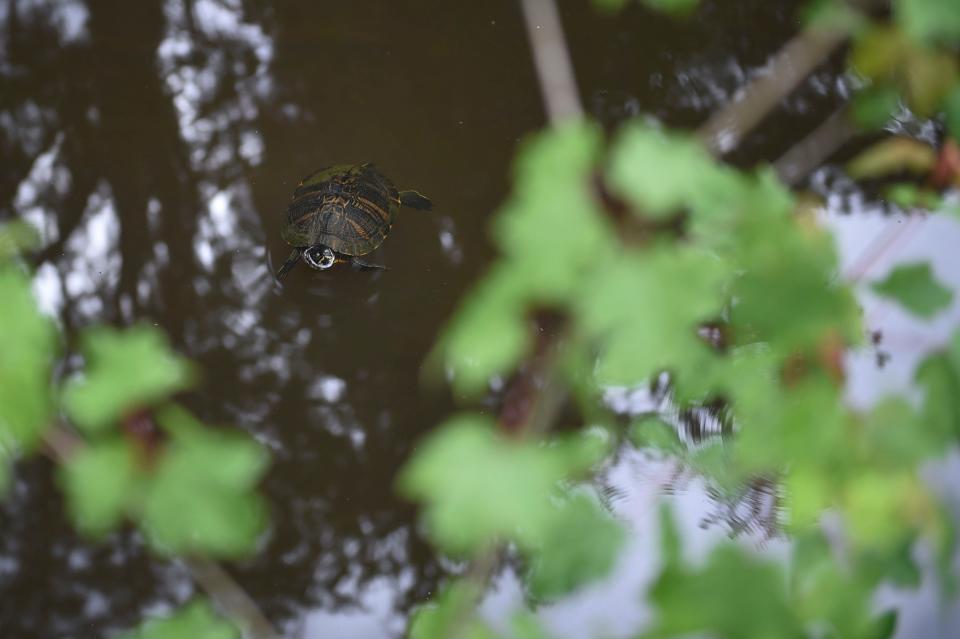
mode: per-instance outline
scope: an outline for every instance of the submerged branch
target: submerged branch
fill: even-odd
[[[582,117],[583,111],[578,92],[570,55],[567,47],[559,14],[554,0],[522,0],[522,5],[526,28],[533,55],[538,78],[544,102],[550,122],[555,125],[563,121]]]
[[[724,154],[734,149],[751,130],[755,127],[818,66],[823,62],[847,40],[847,32],[842,30],[827,30],[813,26],[802,32],[785,45],[773,58],[765,72],[746,87],[740,99],[732,101],[711,117],[698,131],[698,135],[709,150],[716,154]]]
[[[182,558],[182,562],[190,572],[193,579],[214,601],[222,614],[244,626],[245,636],[251,639],[279,639],[280,636],[251,597],[229,574],[220,564],[207,558],[195,556]]]
[[[835,152],[855,135],[857,131],[849,119],[846,107],[836,111],[818,127],[805,138],[791,148],[774,163],[774,169],[779,178],[788,185],[795,186],[829,158]]]

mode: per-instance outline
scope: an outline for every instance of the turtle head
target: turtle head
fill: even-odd
[[[332,267],[336,262],[336,256],[333,250],[328,247],[321,245],[312,245],[303,252],[304,261],[312,268],[318,270],[326,270]]]

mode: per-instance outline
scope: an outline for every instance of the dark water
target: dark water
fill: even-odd
[[[424,358],[460,297],[493,256],[484,229],[508,189],[510,161],[522,136],[543,126],[543,112],[517,3],[507,1],[269,2],[254,0],[8,0],[0,5],[0,217],[23,215],[44,229],[46,248],[36,257],[38,295],[71,337],[89,323],[155,322],[204,372],[203,386],[184,400],[203,419],[244,429],[271,448],[274,464],[264,487],[272,506],[272,531],[258,557],[229,568],[273,620],[294,636],[307,610],[374,615],[356,606],[372,584],[386,592],[387,608],[402,613],[434,591],[445,572],[415,528],[415,511],[392,494],[392,479],[418,439],[458,406],[447,390],[425,388],[419,379]],[[590,112],[608,126],[643,112],[675,125],[694,126],[735,93],[798,27],[793,2],[710,2],[687,24],[633,9],[619,18],[599,16],[585,1],[561,2],[583,99]],[[15,490],[0,508],[0,634],[4,637],[96,637],[135,624],[144,612],[189,598],[193,586],[181,567],[149,558],[134,532],[121,532],[98,544],[81,541],[69,530],[49,463],[35,460],[18,466]],[[281,291],[272,285],[268,264],[280,265],[287,252],[278,234],[279,217],[298,179],[325,164],[373,161],[402,188],[416,188],[435,200],[433,213],[406,210],[376,258],[390,267],[386,273],[293,271]],[[845,86],[833,67],[820,73],[760,130],[735,158],[744,164],[774,158],[812,127],[843,95]],[[339,636],[331,616],[309,627],[322,636]],[[384,632],[401,632],[395,617]]]

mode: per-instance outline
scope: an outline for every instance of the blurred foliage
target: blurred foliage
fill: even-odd
[[[240,639],[241,635],[237,628],[217,617],[206,602],[201,600],[192,602],[178,611],[174,615],[161,619],[152,619],[145,621],[139,629],[124,635],[120,639]]]
[[[492,422],[480,416],[466,415],[452,420],[421,446],[415,459],[399,477],[399,488],[406,496],[430,501],[425,520],[436,539],[446,551],[455,554],[464,554],[481,550],[500,538],[513,538],[526,549],[538,549],[556,542],[550,538],[559,522],[566,526],[582,526],[584,521],[594,526],[602,515],[584,506],[557,505],[555,500],[559,493],[555,488],[561,479],[582,474],[601,459],[605,451],[602,444],[592,438],[565,439],[552,441],[544,445],[511,441],[498,434]],[[616,533],[610,533],[607,538],[616,539]]]
[[[708,632],[718,636],[748,639],[772,637],[803,637],[802,624],[788,597],[786,576],[782,568],[775,563],[763,561],[731,545],[722,545],[713,552],[703,567],[689,568],[671,547],[678,546],[677,532],[667,514],[663,519],[661,529],[664,539],[666,563],[650,594],[652,601],[660,613],[654,625],[644,636],[649,637],[687,636],[700,632]]]
[[[176,407],[166,407],[157,420],[171,435],[170,442],[157,462],[151,479],[144,488],[142,506],[142,521],[150,539],[157,545],[178,554],[197,553],[219,556],[241,556],[252,551],[265,523],[266,508],[253,491],[266,469],[268,455],[261,446],[244,435],[206,429],[185,411]]]
[[[58,333],[52,321],[39,312],[20,253],[34,245],[34,236],[23,223],[0,225],[0,296],[4,301],[4,312],[0,314],[0,487],[7,485],[8,464],[18,456],[42,449],[60,463],[59,474],[69,514],[80,531],[91,536],[103,536],[128,518],[140,524],[153,548],[163,554],[199,554],[215,557],[238,557],[252,552],[266,522],[266,508],[254,491],[267,466],[267,455],[260,446],[241,433],[209,429],[170,401],[172,395],[191,386],[196,378],[189,363],[171,350],[161,330],[144,325],[121,330],[96,326],[85,330],[80,337],[86,366],[61,388],[52,365],[60,357]],[[170,619],[148,623],[130,637],[152,638],[175,637],[238,638],[237,630],[213,617],[206,605],[197,602]]]
[[[532,613],[522,610],[515,613],[509,621],[509,628],[506,634],[497,633],[489,626],[480,620],[471,612],[482,593],[475,585],[464,579],[450,584],[431,602],[419,608],[414,614],[410,623],[408,635],[409,639],[448,639],[455,636],[461,639],[547,639],[548,635],[542,629]]]
[[[93,535],[100,535],[112,529],[127,515],[138,521],[155,550],[164,554],[203,554],[216,557],[240,557],[253,550],[266,521],[266,507],[253,491],[266,468],[267,455],[260,445],[241,435],[207,429],[181,408],[169,405],[158,410],[155,421],[140,422],[162,430],[166,441],[154,449],[144,448],[142,441],[132,441],[118,434],[98,437],[64,462],[61,475],[69,509],[79,529]]]
[[[54,393],[50,379],[53,360],[57,353],[56,335],[51,321],[40,314],[33,300],[29,276],[15,265],[0,263],[0,299],[4,300],[4,310],[0,315],[0,446],[6,449],[32,451],[38,444],[53,415],[52,404]]]
[[[851,284],[837,280],[838,258],[832,237],[767,167],[743,172],[715,160],[692,134],[633,122],[606,138],[597,125],[575,121],[531,137],[517,153],[514,188],[493,222],[492,236],[500,257],[464,300],[431,356],[463,399],[477,399],[506,380],[532,376],[534,396],[548,386],[524,360],[534,355],[546,362],[584,421],[601,429],[555,436],[528,416],[511,429],[476,411],[453,417],[423,442],[398,477],[398,491],[421,504],[425,528],[440,550],[455,558],[494,561],[505,547],[520,561],[530,602],[550,601],[606,576],[625,544],[626,529],[603,508],[586,480],[626,441],[681,458],[723,489],[734,491],[756,477],[776,478],[782,526],[794,539],[792,557],[780,562],[726,543],[692,566],[668,511],[661,520],[663,565],[649,596],[657,614],[646,636],[665,637],[702,633],[725,637],[888,637],[896,627],[896,615],[875,613],[870,600],[880,582],[916,583],[919,574],[910,554],[919,542],[933,544],[944,566],[955,551],[956,529],[941,502],[919,478],[917,468],[955,446],[960,432],[960,335],[921,363],[915,374],[919,402],[889,396],[868,412],[845,405],[844,354],[860,346],[865,329]],[[266,507],[254,491],[267,466],[267,452],[241,432],[208,428],[174,402],[176,393],[193,388],[198,376],[157,329],[92,327],[80,334],[83,365],[65,385],[53,375],[61,344],[55,326],[37,307],[20,253],[36,243],[26,224],[6,223],[0,234],[0,465],[37,450],[44,439],[69,439],[70,446],[52,446],[69,512],[79,531],[97,537],[133,521],[158,553],[237,557],[253,551],[266,522]],[[886,197],[902,205],[950,209],[940,192],[960,183],[960,151],[948,137],[960,138],[960,16],[954,0],[896,0],[891,15],[867,15],[842,2],[819,2],[807,11],[809,25],[847,31],[853,39],[848,63],[864,84],[851,103],[853,118],[871,130],[881,130],[900,109],[939,120],[945,128],[944,144],[889,136],[864,150],[846,166],[853,179],[887,180]],[[718,405],[733,435],[689,450],[662,415],[647,416],[624,433],[602,398],[608,384],[641,389],[665,374],[676,410]],[[469,571],[411,617],[411,637],[502,637],[529,639],[545,636],[529,610],[492,629],[477,614],[486,586]],[[947,307],[953,297],[925,264],[910,264],[872,287],[924,319]],[[148,622],[130,638],[235,637],[238,633],[197,601],[168,619]],[[828,510],[842,520],[843,565],[819,524]],[[696,9],[696,0],[644,0],[646,6],[681,16]],[[547,333],[534,319],[546,312],[561,319],[562,329]],[[622,9],[628,0],[594,0],[603,9]]]
[[[929,263],[911,263],[897,266],[883,282],[874,283],[872,287],[873,291],[883,296],[895,299],[906,309],[923,318],[928,318],[945,309],[950,305],[953,295],[951,290],[936,281]]]
[[[22,252],[35,248],[39,241],[39,236],[34,227],[20,220],[0,223],[0,263],[10,261],[19,256]]]
[[[88,364],[83,376],[67,387],[64,399],[68,413],[76,424],[91,434],[110,428],[129,411],[147,407],[188,386],[191,380],[190,369],[186,362],[171,352],[162,333],[146,325],[121,331],[103,327],[92,328],[84,332],[82,348]]]
[[[892,137],[871,145],[846,164],[847,174],[856,179],[873,178],[905,172],[921,175],[929,173],[938,161],[936,151],[927,144],[920,141],[904,137]]]
[[[919,574],[910,553],[918,542],[933,544],[941,557],[952,557],[956,535],[948,515],[916,470],[956,446],[960,417],[960,331],[950,347],[925,359],[916,374],[925,396],[919,406],[894,395],[864,413],[845,405],[845,353],[862,346],[865,327],[852,285],[837,278],[839,263],[833,239],[809,206],[799,201],[767,168],[740,172],[715,160],[692,134],[629,122],[605,142],[591,123],[567,123],[526,140],[516,157],[514,189],[492,224],[500,257],[457,312],[433,354],[464,399],[475,398],[496,385],[531,375],[526,357],[539,361],[545,348],[559,353],[554,368],[584,420],[606,424],[614,440],[620,438],[601,392],[609,385],[641,389],[666,373],[675,409],[720,406],[733,436],[688,449],[668,421],[655,414],[639,421],[627,433],[634,445],[678,457],[731,495],[756,478],[775,478],[780,527],[794,538],[794,555],[786,562],[762,557],[733,544],[722,544],[701,564],[689,566],[670,517],[663,518],[665,564],[650,593],[656,618],[644,636],[797,637],[889,637],[896,628],[896,614],[876,611],[870,600],[881,581],[915,585]],[[440,549],[458,556],[488,557],[498,541],[520,551],[528,595],[536,601],[561,597],[609,572],[623,539],[624,529],[602,513],[581,480],[598,461],[576,461],[560,448],[571,441],[541,434],[537,424],[499,426],[488,417],[461,415],[431,434],[400,475],[400,491],[423,504],[425,526]],[[897,1],[892,18],[860,13],[850,4],[824,0],[807,9],[808,25],[846,30],[854,39],[849,64],[866,82],[850,102],[854,118],[872,131],[881,129],[903,108],[923,118],[944,114],[949,134],[958,134],[957,10],[952,0]],[[947,210],[940,191],[959,180],[960,155],[952,148],[902,136],[882,138],[853,159],[846,168],[854,179],[882,180],[892,201]],[[483,591],[468,573],[413,619],[413,637],[442,637],[458,631],[493,637],[475,615]],[[947,307],[953,294],[936,281],[927,263],[898,267],[872,290],[896,301],[924,320]],[[842,566],[819,525],[828,510],[841,517],[846,564]],[[545,309],[563,319],[563,329],[546,338],[535,317]],[[648,3],[684,12],[697,3]],[[628,2],[596,2],[611,10]]]
[[[679,16],[687,15],[695,9],[699,3],[699,0],[638,0],[645,5],[653,9]],[[593,0],[594,5],[602,10],[612,11],[621,9],[630,3],[632,0]]]
[[[911,38],[918,43],[924,44],[953,43],[960,38],[960,14],[955,0],[897,0],[894,4],[897,21]]]

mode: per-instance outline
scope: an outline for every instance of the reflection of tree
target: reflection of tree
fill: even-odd
[[[33,258],[36,267],[52,268],[63,292],[59,315],[68,330],[101,319],[122,324],[153,317],[206,372],[221,376],[205,395],[186,400],[211,421],[230,421],[275,439],[275,473],[269,482],[275,527],[263,555],[238,570],[240,579],[276,620],[314,606],[335,607],[356,604],[370,578],[406,576],[396,604],[405,607],[433,588],[439,572],[428,548],[412,530],[413,509],[397,507],[388,474],[403,461],[409,445],[400,432],[357,450],[342,433],[356,433],[378,416],[360,406],[362,392],[316,412],[307,401],[299,415],[281,399],[311,396],[311,383],[330,365],[296,345],[297,326],[269,313],[277,298],[270,296],[253,186],[247,177],[271,140],[260,138],[260,109],[270,82],[264,25],[269,7],[212,0],[127,2],[106,0],[73,3],[81,16],[80,35],[67,41],[46,7],[9,0],[3,31],[4,56],[0,71],[0,142],[6,171],[0,172],[3,218],[19,212],[11,203],[36,171],[36,159],[42,153],[67,177],[61,188],[37,178],[29,206],[54,232]],[[13,576],[0,581],[0,627],[16,636],[97,634],[136,622],[145,602],[184,598],[185,572],[149,558],[134,534],[121,533],[100,544],[87,544],[70,533],[49,467],[35,464],[22,472],[19,495],[0,506],[0,561],[14,562]],[[91,216],[108,203],[115,212],[119,269],[83,259]],[[369,464],[378,468],[378,482],[360,491],[349,490],[350,478],[364,475]],[[66,284],[71,277],[88,281],[83,294],[100,302],[89,307]],[[339,375],[353,381],[349,366]],[[386,376],[373,384],[393,385]]]
[[[88,4],[87,35],[83,40],[61,48],[54,30],[42,21],[23,22],[17,18],[16,3],[11,3],[7,28],[9,36],[8,53],[11,65],[21,72],[4,79],[6,95],[19,97],[23,103],[39,103],[39,113],[52,113],[47,122],[30,123],[44,130],[45,149],[59,132],[63,134],[60,160],[71,176],[70,186],[50,212],[55,214],[60,234],[36,256],[36,263],[59,262],[70,237],[82,225],[89,198],[100,182],[108,186],[119,214],[122,267],[112,302],[103,307],[118,309],[121,299],[129,299],[125,322],[169,305],[187,303],[191,287],[182,285],[193,261],[189,240],[195,228],[196,189],[189,171],[183,171],[185,156],[172,106],[155,69],[156,49],[162,36],[163,18],[160,1],[136,3],[96,2]],[[159,270],[161,282],[143,308],[136,290],[144,267],[153,255],[153,244],[161,240],[171,254],[166,267]],[[4,174],[3,193],[10,193],[24,177],[33,158],[21,152],[10,159],[14,170]],[[147,222],[147,199],[158,198],[162,211],[158,232],[152,235]],[[75,317],[68,300],[64,314],[69,326],[89,318]],[[182,326],[167,326],[174,336],[183,336]]]

